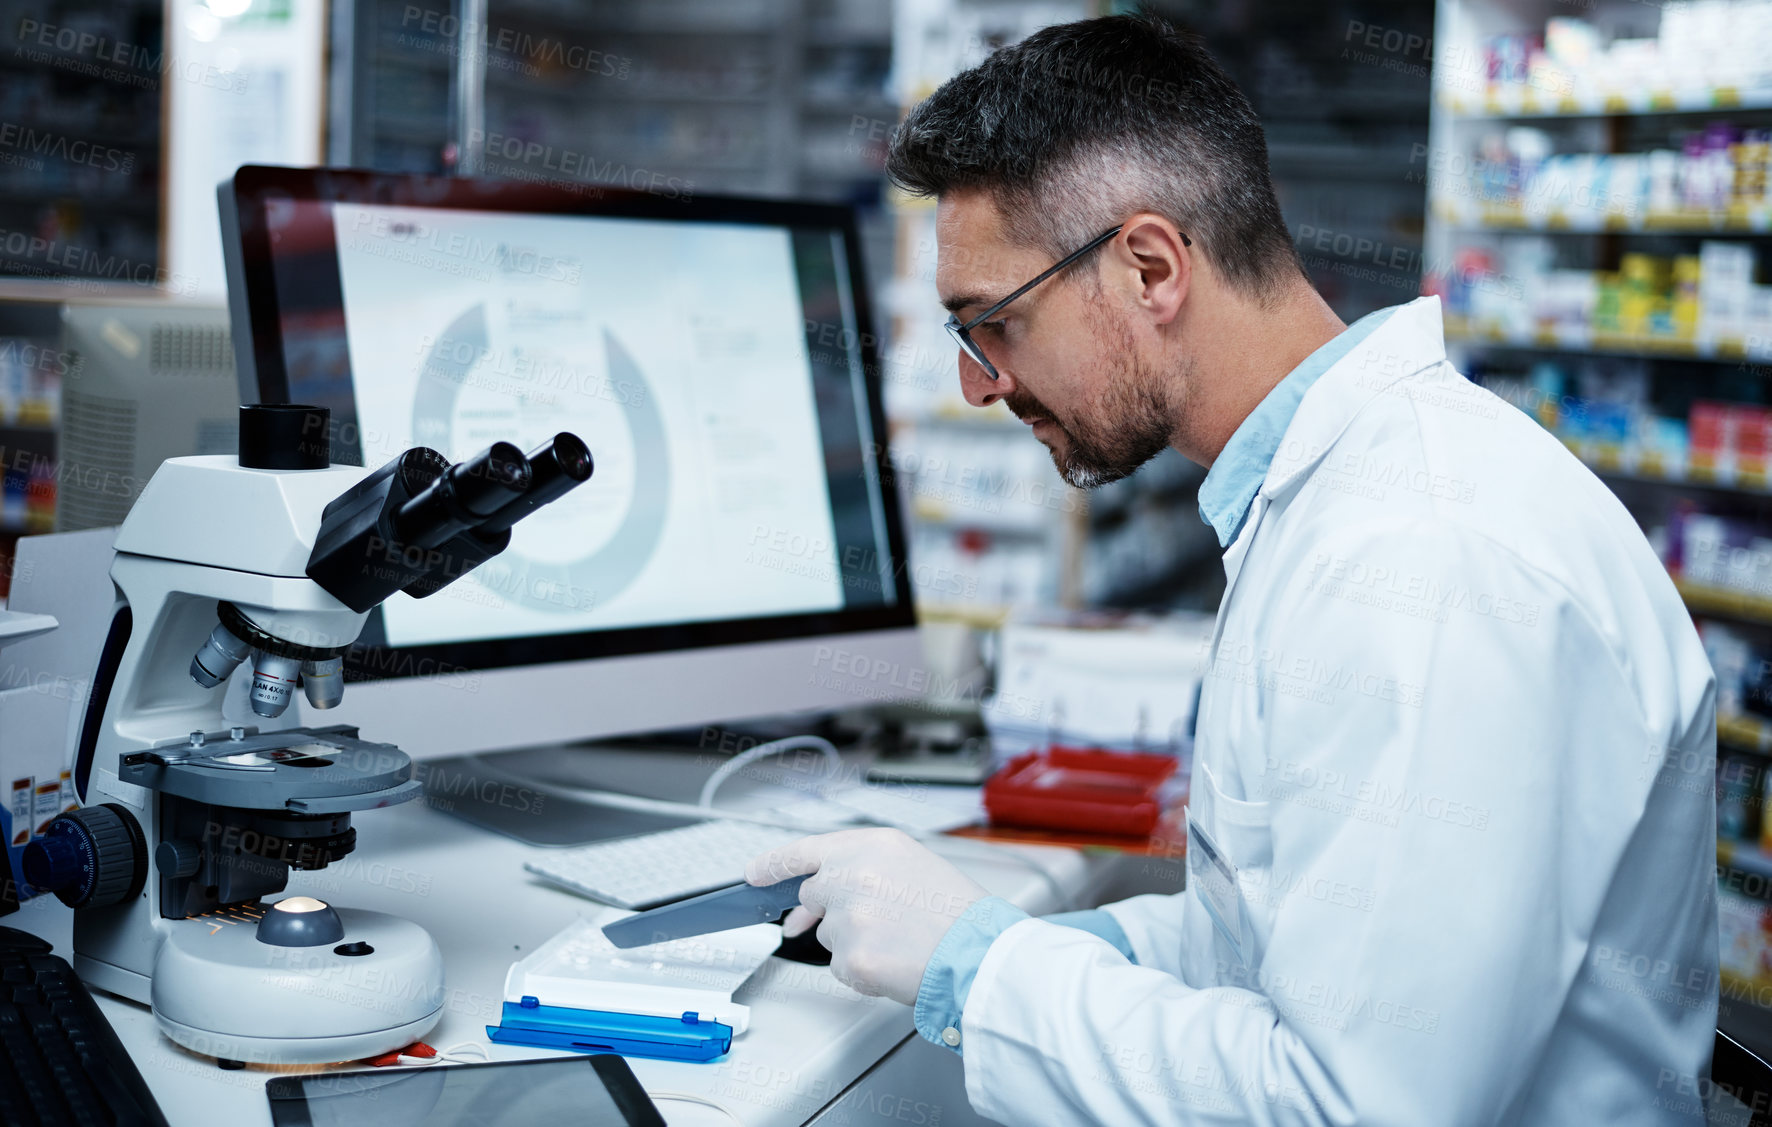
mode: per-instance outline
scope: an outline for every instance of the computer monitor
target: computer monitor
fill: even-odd
[[[332,409],[334,461],[379,465],[409,445],[427,445],[457,460],[503,438],[530,449],[562,429],[589,443],[597,468],[590,482],[518,526],[507,552],[424,601],[399,595],[374,612],[350,657],[344,705],[307,722],[351,722],[420,758],[575,740],[812,709],[837,709],[917,694],[921,667],[898,502],[890,481],[875,345],[852,210],[831,206],[357,171],[246,166],[219,188],[242,395],[265,402],[308,402]]]
[[[66,532],[120,524],[162,461],[188,455],[233,453],[237,447],[238,390],[226,308],[141,299],[140,301],[63,305],[61,313],[62,347],[69,361],[61,386],[61,419],[57,458],[56,530]]]

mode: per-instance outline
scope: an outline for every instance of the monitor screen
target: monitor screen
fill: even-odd
[[[518,525],[507,551],[425,600],[398,595],[374,611],[351,663],[357,678],[415,673],[414,652],[466,669],[911,624],[902,537],[886,464],[875,363],[852,216],[843,208],[730,200],[664,200],[632,193],[589,195],[519,184],[317,170],[245,169],[234,181],[257,390],[264,401],[310,402],[332,409],[334,461],[378,466],[412,445],[429,446],[458,461],[503,438],[531,450],[564,429],[586,440],[597,464],[592,480]]]

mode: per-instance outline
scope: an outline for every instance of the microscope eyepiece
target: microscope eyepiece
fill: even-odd
[[[237,454],[239,465],[248,468],[278,470],[325,470],[330,464],[330,410],[325,407],[294,404],[248,404],[239,407]]]
[[[494,513],[478,526],[477,531],[485,536],[507,530],[539,508],[556,500],[591,477],[595,465],[590,450],[582,440],[570,432],[562,432],[528,456],[528,466],[533,480],[529,490]]]
[[[476,516],[485,517],[531,488],[531,471],[522,451],[512,443],[500,441],[473,457],[451,467],[444,476],[449,481],[457,502],[466,510]]]
[[[576,484],[589,479],[593,472],[594,464],[591,452],[586,444],[577,436],[569,432],[560,432],[549,444],[531,455],[530,459],[532,470],[536,468],[537,462],[547,461],[558,467],[558,471]]]
[[[523,495],[533,483],[531,469],[520,449],[508,442],[498,442],[471,458],[451,466],[397,511],[393,524],[398,537],[403,543],[420,548],[432,548],[480,522]]]
[[[416,496],[451,468],[448,459],[436,450],[426,447],[413,447],[396,456],[384,469],[393,473],[408,496]]]

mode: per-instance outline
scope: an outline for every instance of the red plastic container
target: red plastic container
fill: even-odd
[[[1161,789],[1178,768],[1178,759],[1168,756],[1055,747],[1045,752],[1032,752],[1016,757],[988,780],[983,787],[983,803],[993,824],[1149,837],[1163,814]]]

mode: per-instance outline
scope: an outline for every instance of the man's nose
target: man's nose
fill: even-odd
[[[989,406],[1013,391],[1013,377],[998,367],[999,379],[993,381],[982,366],[961,348],[959,352],[959,373],[963,396],[968,403],[976,408]]]

